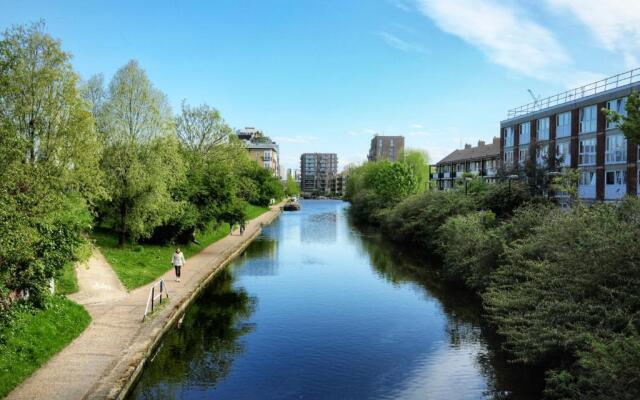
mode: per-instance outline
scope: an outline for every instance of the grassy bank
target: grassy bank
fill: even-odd
[[[36,310],[24,308],[16,310],[11,322],[0,330],[0,398],[4,397],[14,388],[29,376],[50,358],[62,349],[82,332],[88,325],[91,319],[83,307],[62,297],[55,297],[49,300],[46,308]]]
[[[174,245],[166,246],[147,244],[127,244],[123,247],[119,247],[117,237],[111,232],[104,230],[96,230],[92,235],[95,242],[126,288],[130,290],[152,282],[171,268],[171,255],[175,249]],[[206,247],[229,234],[229,224],[223,224],[218,227],[213,227],[204,232],[197,234],[198,244],[192,243],[179,246],[187,258],[199,252]],[[250,205],[246,209],[248,219],[253,219],[268,211],[268,208]]]

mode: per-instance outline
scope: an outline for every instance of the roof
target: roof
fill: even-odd
[[[253,142],[245,142],[245,147],[248,149],[270,149],[278,151],[278,147],[276,143],[274,142],[269,143]]]
[[[464,149],[459,149],[454,151],[438,162],[438,164],[465,161],[493,157],[498,158],[500,154],[500,143],[499,138],[494,138],[492,143],[486,144],[481,141],[478,146],[473,147],[466,145]]]

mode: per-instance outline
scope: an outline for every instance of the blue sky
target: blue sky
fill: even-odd
[[[137,59],[158,88],[166,93],[176,113],[183,98],[192,104],[205,102],[219,109],[232,127],[256,126],[280,142],[283,167],[297,167],[301,152],[338,152],[341,165],[364,160],[373,133],[405,135],[408,147],[428,150],[433,162],[467,142],[488,141],[499,132],[499,121],[505,118],[508,109],[531,101],[527,88],[544,96],[640,65],[640,0],[542,0],[538,1],[492,0],[329,0],[108,1],[60,1],[0,0],[0,28],[45,19],[49,33],[62,40],[63,48],[73,54],[73,65],[84,79],[95,73],[104,73],[106,79],[130,59]]]

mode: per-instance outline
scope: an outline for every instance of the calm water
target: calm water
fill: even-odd
[[[285,213],[264,232],[237,261],[218,276],[187,313],[182,324],[167,336],[152,362],[148,364],[131,398],[136,399],[178,398],[185,399],[510,399],[534,399],[540,397],[532,389],[533,374],[506,364],[493,337],[482,322],[476,300],[467,293],[457,292],[440,285],[429,261],[409,255],[384,243],[375,233],[364,233],[349,222],[346,203],[335,201],[304,201],[301,212]]]

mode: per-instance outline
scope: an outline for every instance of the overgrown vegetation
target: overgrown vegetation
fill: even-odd
[[[487,185],[476,178],[450,191],[419,191],[411,183],[416,178],[389,163],[369,163],[355,169],[355,180],[348,186],[347,197],[352,204],[352,213],[357,218],[379,226],[392,240],[411,245],[441,257],[441,278],[453,284],[463,286],[478,293],[488,317],[504,340],[504,346],[515,363],[547,369],[545,397],[551,399],[640,399],[640,291],[640,248],[636,245],[640,239],[640,200],[628,198],[618,204],[583,205],[574,199],[572,209],[563,210],[538,194],[541,190],[516,180]],[[558,191],[562,190],[563,180],[570,181],[575,173],[570,171],[549,184]]]

